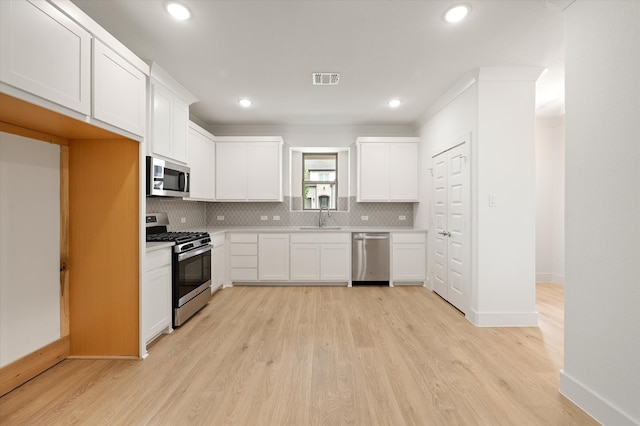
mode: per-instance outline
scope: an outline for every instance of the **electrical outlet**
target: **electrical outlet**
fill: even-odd
[[[275,221],[279,221],[280,220],[280,216],[278,215],[274,215],[272,219]]]
[[[405,215],[401,215],[398,217],[400,221],[404,221],[406,220],[406,216]]]
[[[361,220],[364,221],[368,221],[369,217],[368,219],[368,216],[364,215],[362,217],[361,215]]]
[[[224,216],[222,215],[218,215],[217,218],[218,221],[222,221],[224,220]]]
[[[266,215],[261,215],[260,219],[261,221],[265,221],[268,220],[268,216]]]
[[[181,223],[186,223],[186,219],[185,217],[181,217],[180,220]]]

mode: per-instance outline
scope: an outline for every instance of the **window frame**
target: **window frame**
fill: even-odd
[[[303,152],[302,157],[302,211],[319,211],[321,207],[317,208],[305,208],[305,186],[310,184],[318,186],[317,185],[333,184],[335,189],[335,199],[334,208],[328,208],[331,210],[338,211],[338,200],[339,196],[338,187],[338,152],[319,153]],[[335,160],[335,169],[332,169],[335,174],[335,179],[332,181],[321,181],[305,180],[305,156],[333,156]],[[311,175],[311,170],[308,171]]]

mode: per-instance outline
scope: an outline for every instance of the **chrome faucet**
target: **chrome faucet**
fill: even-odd
[[[327,217],[331,217],[330,209],[328,207],[324,206],[319,208],[319,219],[318,226],[321,227],[325,225],[326,224],[326,220],[323,220],[322,217],[322,213],[323,209],[326,209],[327,213]]]

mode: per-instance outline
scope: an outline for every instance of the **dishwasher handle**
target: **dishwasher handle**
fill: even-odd
[[[387,233],[374,234],[360,233],[356,233],[358,234],[353,234],[353,239],[356,240],[388,240],[389,238],[389,234]]]

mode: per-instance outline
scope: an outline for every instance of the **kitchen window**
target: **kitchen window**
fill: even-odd
[[[303,177],[302,185],[303,203],[303,210],[317,210],[321,208],[337,209],[338,181],[338,173],[337,169],[338,159],[338,153],[302,153]]]

